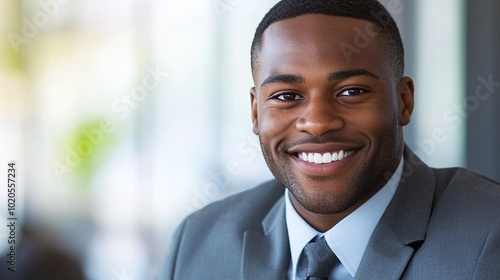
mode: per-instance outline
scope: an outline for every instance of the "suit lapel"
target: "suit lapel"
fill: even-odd
[[[354,279],[400,279],[414,252],[424,240],[431,213],[436,183],[433,171],[406,147],[405,152],[405,162],[404,171],[398,189],[376,228],[369,242]]]
[[[262,230],[247,230],[244,234],[243,254],[242,265],[242,279],[246,280],[255,279],[286,279],[290,260],[290,254],[287,229],[286,229],[284,196],[275,203],[275,204],[262,223]]]

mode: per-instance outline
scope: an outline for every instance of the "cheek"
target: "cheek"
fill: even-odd
[[[283,141],[292,129],[294,129],[294,122],[282,112],[278,110],[262,110],[259,114],[259,134],[261,138],[265,145],[272,148],[272,150],[276,150],[277,146]]]
[[[394,137],[393,132],[394,134],[397,124],[397,107],[391,100],[383,107],[381,106],[378,112],[374,114],[373,119],[377,118],[372,125],[376,130],[374,128],[374,133],[377,133],[378,138]]]
[[[397,109],[393,103],[389,101],[376,103],[360,110],[355,114],[350,114],[349,119],[345,122],[350,124],[352,129],[357,131],[362,134],[366,135],[373,142],[377,142],[377,139],[383,138],[388,136],[389,131],[393,130],[396,112]]]

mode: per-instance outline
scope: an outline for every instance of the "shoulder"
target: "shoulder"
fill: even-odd
[[[195,212],[186,218],[185,223],[192,225],[204,225],[208,223],[222,227],[232,226],[233,227],[243,226],[247,227],[255,223],[260,225],[260,223],[274,205],[284,194],[285,187],[276,180],[271,180],[251,189],[242,192],[228,197],[220,201],[214,202]]]
[[[443,197],[453,197],[457,199],[462,199],[463,203],[478,206],[476,207],[483,208],[491,203],[491,206],[500,209],[500,184],[490,179],[463,168],[449,168],[445,169],[434,169],[436,177],[436,185],[437,189],[435,202],[439,200]]]
[[[262,222],[272,208],[284,195],[284,188],[278,181],[274,180],[262,184],[254,188],[229,197],[225,199],[212,203],[188,216],[177,229],[173,237],[168,253],[159,270],[159,279],[229,279],[240,274],[240,265],[243,252],[244,236],[245,231],[262,227]],[[177,276],[183,274],[182,278]]]
[[[500,185],[496,182],[465,169],[459,168],[452,169],[436,169],[436,193],[434,199],[431,222],[430,226],[440,232],[453,230],[453,235],[462,240],[473,240],[483,242],[496,226],[497,228],[500,224]]]
[[[500,272],[496,264],[500,261],[500,185],[496,182],[465,169],[458,168],[450,169],[433,169],[436,181],[436,191],[432,211],[426,232],[426,237],[424,242],[413,258],[413,271],[421,275],[426,272],[429,279],[435,278],[433,273],[442,273],[446,271],[446,275],[460,278],[477,279],[498,279]],[[458,269],[450,271],[449,267],[452,262]]]

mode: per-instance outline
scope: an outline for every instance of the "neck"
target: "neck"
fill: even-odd
[[[304,208],[297,200],[294,195],[290,191],[289,195],[293,206],[299,215],[311,226],[318,231],[322,233],[326,232],[354,211],[363,204],[378,191],[381,187],[370,193],[364,198],[360,200],[355,204],[346,210],[342,212],[333,214],[320,214],[312,212]]]

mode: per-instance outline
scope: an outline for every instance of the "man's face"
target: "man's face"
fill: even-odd
[[[370,37],[370,42],[347,57],[340,46],[356,46],[357,30],[362,30],[367,36],[373,36],[373,25],[365,21],[351,18],[322,15],[304,15],[274,23],[264,32],[262,47],[259,53],[254,73],[255,88],[251,91],[254,132],[259,135],[265,159],[274,176],[290,190],[295,208],[302,207],[313,213],[324,214],[336,214],[360,205],[381,188],[398,165],[403,149],[401,126],[408,124],[413,104],[413,83],[405,76],[397,86],[393,81],[391,64],[384,50],[384,38]]]

